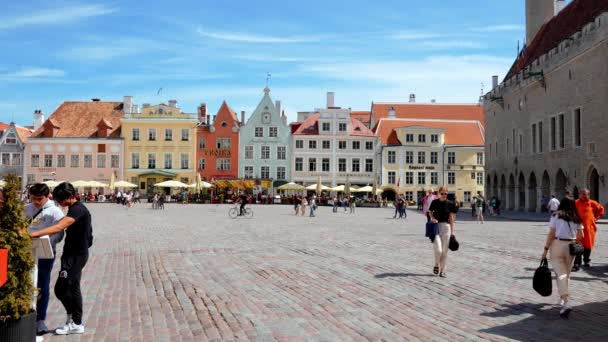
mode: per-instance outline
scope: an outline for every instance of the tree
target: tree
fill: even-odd
[[[24,215],[24,205],[19,196],[19,179],[14,175],[10,175],[5,178],[4,196],[5,200],[4,204],[0,209],[0,249],[7,249],[9,254],[8,263],[8,278],[6,284],[0,288],[0,323],[9,320],[17,320],[22,316],[31,312],[33,289],[31,274],[34,264],[31,240],[27,231],[28,223]]]

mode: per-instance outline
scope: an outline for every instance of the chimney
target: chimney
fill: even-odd
[[[132,107],[132,114],[138,114],[139,112],[139,110],[138,105],[134,104]]]
[[[244,126],[245,122],[245,111],[241,111],[241,124],[243,124]]]
[[[431,103],[434,104],[436,103],[436,100],[435,99],[431,99]]]
[[[526,8],[526,44],[529,45],[534,39],[541,27],[552,18],[553,18],[556,12],[556,0],[526,0],[525,4]]]
[[[209,116],[206,116],[206,125],[208,126],[210,125],[211,115],[207,115]]]
[[[413,93],[409,95],[409,103],[414,103],[416,102],[416,98],[415,93],[414,95]]]
[[[498,77],[499,76],[495,75],[493,76],[492,77],[492,90],[493,90],[498,87]]]
[[[170,107],[175,108],[177,108],[177,101],[175,100],[169,100],[168,102]]]
[[[35,110],[34,113],[34,130],[36,130],[40,128],[44,122],[44,115],[42,111],[43,110]]]
[[[198,118],[199,122],[204,123],[206,122],[207,112],[207,107],[206,103],[201,103],[198,108]]]
[[[278,112],[280,115],[281,111],[281,102],[282,101],[279,100],[275,101],[275,106],[277,110],[277,114]]]
[[[327,107],[328,109],[334,107],[335,107],[335,93],[333,92],[327,92]]]
[[[123,111],[125,115],[129,115],[132,113],[133,101],[132,96],[124,96],[123,99]]]
[[[92,98],[91,101],[94,102],[100,102],[100,99],[98,98]]]
[[[566,1],[564,0],[556,0],[555,7],[555,15],[557,15],[565,6],[566,8]]]
[[[395,110],[393,106],[391,106],[388,113],[388,117],[391,118],[395,118],[396,114],[395,116]]]
[[[216,115],[213,115],[212,118],[212,124],[214,124],[215,123]]]

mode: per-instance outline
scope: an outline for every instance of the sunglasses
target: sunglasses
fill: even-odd
[[[443,192],[441,193],[439,194],[441,195],[447,195],[447,193]]]

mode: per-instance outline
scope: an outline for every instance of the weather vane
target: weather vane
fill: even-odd
[[[266,85],[268,88],[271,77],[271,74],[268,72],[267,71]]]

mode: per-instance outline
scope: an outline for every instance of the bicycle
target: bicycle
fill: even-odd
[[[240,204],[236,203],[230,210],[229,208],[229,215],[232,219],[236,219],[239,215],[240,209]],[[244,210],[243,216],[246,218],[252,218],[253,216],[253,211],[250,207],[245,207]]]

